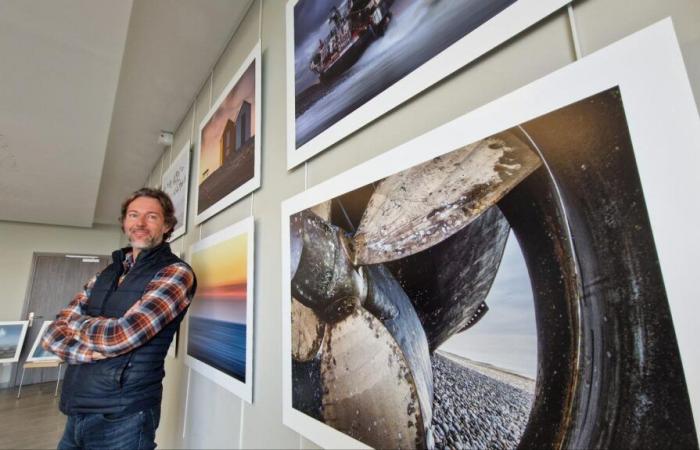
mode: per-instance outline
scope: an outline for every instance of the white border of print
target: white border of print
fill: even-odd
[[[20,357],[28,327],[28,321],[1,321],[0,326],[17,325],[23,325],[18,342],[16,351],[14,357],[10,358],[6,358],[0,359],[0,364],[17,362]]]
[[[195,159],[195,169],[194,173],[195,183],[194,198],[195,210],[195,225],[199,224],[213,216],[257,189],[261,186],[260,166],[261,162],[261,112],[262,108],[261,95],[261,67],[262,63],[260,42],[258,42],[216,100],[207,114],[201,121],[198,129]],[[204,127],[230,92],[253,62],[255,62],[255,128],[254,133],[255,137],[254,152],[254,174],[252,178],[231,192],[202,212],[198,214],[199,190],[199,170],[201,147],[201,135]]]
[[[45,361],[50,361],[63,362],[59,357],[52,353],[52,356],[38,357],[33,356],[35,352],[40,345],[41,340],[45,333],[47,328],[54,321],[50,320],[45,320],[42,325],[37,335],[26,360],[26,362]]]
[[[180,331],[182,326],[189,326],[183,321],[181,321],[176,332],[174,334],[171,343],[168,348],[166,355],[168,357],[177,358],[178,350],[178,339],[180,339]],[[172,253],[179,258],[182,258],[182,255],[180,251],[173,251]]]
[[[696,171],[700,164],[700,120],[671,21],[666,19],[551,74],[314,187],[282,203],[282,299],[291,299],[290,284],[289,219],[292,214],[470,143],[616,86],[620,88],[627,120],[678,343],[696,428],[700,431],[700,350],[696,320],[700,313],[700,305],[697,301],[696,258],[700,251],[700,208],[694,207],[697,203]],[[325,448],[356,447],[356,441],[326,425],[292,408],[290,301],[283,301],[283,423]]]
[[[184,211],[182,223],[178,223],[176,229],[175,227],[168,242],[172,242],[185,233],[187,228],[188,203],[190,174],[190,156],[191,142],[188,140],[181,150],[177,157],[172,161],[170,166],[161,177],[161,187],[172,199],[172,195],[164,189],[166,185],[165,180],[168,178],[172,178],[179,167],[184,167],[185,181],[184,190],[185,188],[184,202],[181,206]],[[174,205],[177,211],[178,205]]]
[[[193,369],[241,398],[250,404],[252,403],[253,379],[254,311],[254,268],[255,264],[254,257],[254,218],[251,216],[243,220],[221,230],[201,240],[190,247],[189,256],[190,264],[195,253],[242,234],[247,234],[247,268],[246,321],[246,382],[244,383],[228,375],[189,355],[186,347],[185,352],[185,363]],[[189,329],[188,331],[185,346],[189,345]]]
[[[445,77],[526,29],[532,25],[570,2],[572,0],[519,0],[468,34],[362,105],[298,148],[296,148],[295,80],[294,57],[294,7],[299,0],[291,0],[287,3],[286,14],[286,35],[287,57],[286,67],[287,85],[287,170],[293,168],[401,104]]]

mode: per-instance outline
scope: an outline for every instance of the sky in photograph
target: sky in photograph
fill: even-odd
[[[191,307],[191,314],[195,316],[230,322],[246,323],[247,263],[247,234],[244,233],[216,244],[210,247],[193,253],[192,258],[192,266],[197,276],[198,288]]]
[[[462,333],[455,335],[443,344],[440,349],[466,357],[473,360],[488,363],[535,379],[537,367],[537,340],[533,296],[527,269],[516,238],[511,230],[502,261],[492,287],[486,299],[489,310],[476,325]]]
[[[18,325],[0,325],[0,347],[3,347],[11,345],[16,345],[20,335],[22,328],[22,324]]]
[[[214,113],[202,130],[198,180],[199,185],[203,180],[203,173],[208,170],[210,174],[220,166],[220,140],[226,124],[229,119],[234,122],[244,100],[251,104],[251,136],[255,135],[255,62],[254,60]]]

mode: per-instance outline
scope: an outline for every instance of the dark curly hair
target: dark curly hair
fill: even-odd
[[[172,201],[167,193],[159,189],[147,188],[141,188],[133,193],[122,202],[119,221],[122,226],[126,215],[127,209],[131,202],[140,197],[148,197],[158,200],[163,210],[164,220],[165,224],[170,227],[169,231],[163,235],[163,240],[167,241],[170,237],[177,223],[174,207]]]

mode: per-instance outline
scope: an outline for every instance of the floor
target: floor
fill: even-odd
[[[50,382],[31,385],[22,387],[22,398],[17,399],[17,388],[0,389],[0,449],[55,449],[62,434],[66,418],[58,409],[58,397],[54,397],[55,382]]]

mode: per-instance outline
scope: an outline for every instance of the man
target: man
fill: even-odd
[[[192,269],[172,253],[166,242],[177,222],[171,200],[163,191],[145,188],[135,192],[122,203],[120,222],[131,246],[114,252],[112,264],[89,281],[65,309],[61,310],[42,340],[42,345],[69,363],[65,376],[59,409],[69,417],[58,449],[94,449],[106,448],[155,449],[155,434],[159,421],[165,358],[168,348],[196,290],[196,280]]]

